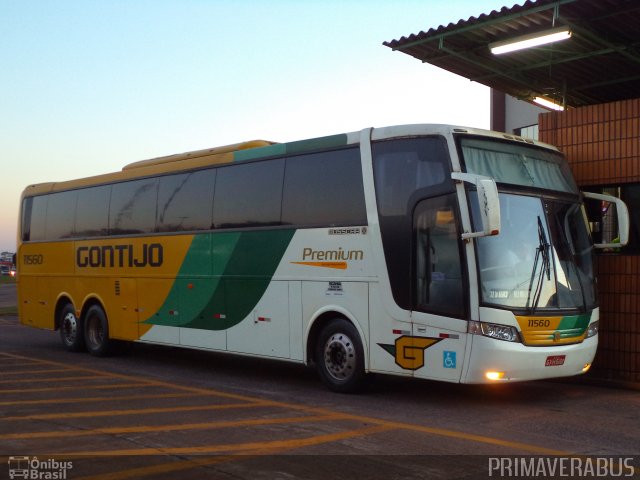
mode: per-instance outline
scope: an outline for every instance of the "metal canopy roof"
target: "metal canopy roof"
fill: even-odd
[[[530,101],[534,96],[544,95],[559,103],[574,107],[640,97],[640,0],[541,0],[528,2],[461,21],[383,43],[388,47],[523,100]],[[488,44],[561,26],[569,26],[573,34],[570,39],[548,45],[497,55],[490,53]]]

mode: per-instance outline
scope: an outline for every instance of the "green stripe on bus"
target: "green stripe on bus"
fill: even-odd
[[[156,314],[144,322],[149,324],[213,330],[225,330],[237,324],[249,315],[264,294],[295,232],[294,228],[282,230],[221,233],[197,235],[194,239],[172,288],[163,305]],[[199,274],[206,266],[212,264],[213,276]],[[169,314],[174,309],[178,309],[178,314]]]
[[[333,148],[347,145],[348,137],[345,133],[306,140],[277,144],[251,149],[241,150],[234,152],[234,161],[242,161],[251,160],[288,154],[300,154],[313,151]]]
[[[558,327],[561,338],[569,338],[582,336],[588,327],[591,318],[591,314],[581,314],[583,315],[567,316],[563,317]]]
[[[299,141],[287,143],[286,148],[287,153],[291,154],[308,152],[309,151],[333,148],[346,145],[349,137],[345,134],[337,134],[339,135],[334,135]]]
[[[286,154],[286,144],[274,144],[268,146],[250,149],[243,150],[239,150],[234,152],[234,161],[244,161],[275,156],[282,155]]]
[[[582,334],[587,328],[591,318],[591,314],[581,314],[583,315],[567,316],[563,317],[558,327],[558,330],[580,330]]]

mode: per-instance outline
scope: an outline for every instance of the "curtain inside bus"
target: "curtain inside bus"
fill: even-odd
[[[496,182],[529,187],[541,188],[569,193],[578,194],[578,189],[566,162],[560,154],[533,147],[516,144],[508,144],[497,141],[463,138],[460,143],[467,172],[494,178]]]

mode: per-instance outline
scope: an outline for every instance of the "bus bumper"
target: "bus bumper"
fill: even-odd
[[[520,343],[502,341],[478,335],[473,335],[470,357],[466,374],[462,379],[462,383],[494,383],[523,381],[572,376],[584,373],[588,370],[592,363],[596,352],[598,335],[585,339],[582,343],[567,345],[543,347],[536,347],[526,346]]]

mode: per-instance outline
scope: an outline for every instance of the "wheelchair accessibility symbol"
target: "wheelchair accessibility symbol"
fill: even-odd
[[[452,351],[444,351],[443,354],[443,366],[444,368],[455,369],[456,367],[456,352]]]

